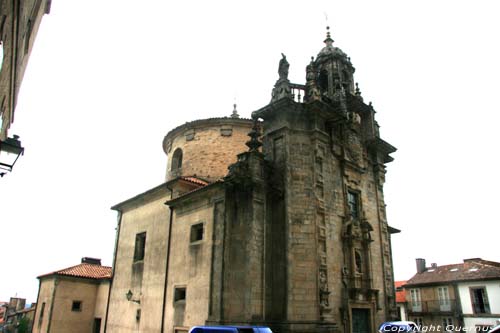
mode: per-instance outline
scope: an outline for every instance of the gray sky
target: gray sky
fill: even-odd
[[[394,162],[389,164],[385,192],[389,224],[403,231],[392,238],[396,280],[409,279],[415,272],[414,258],[422,257],[439,264],[459,263],[465,258],[477,257],[499,261],[497,200],[500,183],[498,150],[500,111],[497,103],[500,73],[499,1],[247,1],[53,0],[51,14],[44,17],[34,47],[22,87],[14,123],[9,134],[19,134],[26,151],[12,172],[0,180],[0,210],[3,259],[0,280],[0,302],[16,295],[36,302],[38,286],[36,276],[77,264],[83,256],[101,257],[104,265],[111,265],[115,237],[116,215],[109,207],[163,182],[167,160],[161,146],[164,135],[175,126],[199,118],[230,116],[235,98],[241,115],[246,116],[269,102],[273,85],[278,77],[277,67],[282,51],[290,63],[290,80],[297,83],[305,83],[305,66],[323,47],[327,14],[335,44],[350,56],[356,71],[355,76],[366,102],[373,101],[383,138],[398,148]]]

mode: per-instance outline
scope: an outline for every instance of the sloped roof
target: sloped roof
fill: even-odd
[[[38,278],[48,277],[53,275],[66,276],[85,278],[92,279],[110,279],[112,272],[112,268],[107,266],[103,266],[95,264],[85,263],[81,263],[81,264],[53,272],[39,276]]]
[[[415,274],[404,286],[444,283],[449,283],[463,281],[488,280],[500,279],[500,263],[481,259],[482,258],[474,258],[472,259],[465,259],[464,263],[438,266],[427,268],[424,272]]]
[[[406,293],[404,289],[402,289],[402,286],[408,281],[397,281],[395,282],[396,294],[396,303],[405,303],[406,301]],[[400,290],[397,289],[399,288]]]

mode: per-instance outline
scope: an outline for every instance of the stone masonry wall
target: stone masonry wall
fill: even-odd
[[[244,143],[248,141],[248,133],[252,126],[252,121],[243,119],[221,118],[223,119],[210,119],[197,121],[186,124],[170,132],[166,137],[164,143],[164,149],[168,157],[166,179],[169,180],[179,176],[195,176],[209,180],[216,180],[222,178],[227,174],[229,165],[236,162],[237,155],[245,151],[249,148]],[[172,170],[172,158],[177,148],[182,149],[182,166],[180,170]]]

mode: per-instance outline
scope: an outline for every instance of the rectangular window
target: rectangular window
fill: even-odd
[[[135,242],[134,257],[134,262],[136,261],[140,261],[144,260],[145,251],[146,237],[146,232],[141,232],[143,233],[136,234]]]
[[[101,330],[101,318],[94,318],[93,331],[93,333],[99,333],[101,332],[100,328]]]
[[[80,301],[74,301],[73,300],[72,305],[71,311],[76,311],[78,312],[82,310],[82,302]]]
[[[442,319],[443,329],[447,331],[453,331],[453,321],[451,317],[445,317],[443,318]]]
[[[470,290],[472,306],[474,314],[479,314],[483,313],[486,314],[490,313],[490,309],[487,295],[485,287],[472,287],[474,288],[470,288]]]
[[[190,241],[191,243],[203,240],[204,230],[204,228],[203,223],[197,223],[199,224],[192,225],[191,228],[190,237]]]
[[[359,217],[359,196],[358,192],[348,191],[347,195],[348,203],[350,214],[353,219],[358,219]]]
[[[440,311],[451,311],[450,301],[449,296],[448,287],[438,287],[438,297],[439,301]]]
[[[176,287],[174,291],[174,303],[177,302],[181,301],[185,301],[186,299],[186,287]]]
[[[419,312],[423,311],[422,310],[421,298],[419,289],[410,289],[411,305],[412,311]]]

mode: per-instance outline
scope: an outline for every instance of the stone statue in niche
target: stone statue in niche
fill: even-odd
[[[363,231],[360,223],[358,219],[353,219],[350,215],[345,221],[343,226],[342,229],[342,235],[347,238],[354,239],[362,239],[363,235]]]
[[[328,296],[330,292],[328,290],[327,279],[326,272],[322,270],[320,270],[319,275],[319,279],[320,299],[320,306],[324,308],[329,306],[329,303]]]
[[[357,134],[354,130],[351,129],[347,131],[347,143],[345,153],[346,151],[346,157],[349,161],[354,163],[363,168],[363,150],[362,145],[359,138]]]

